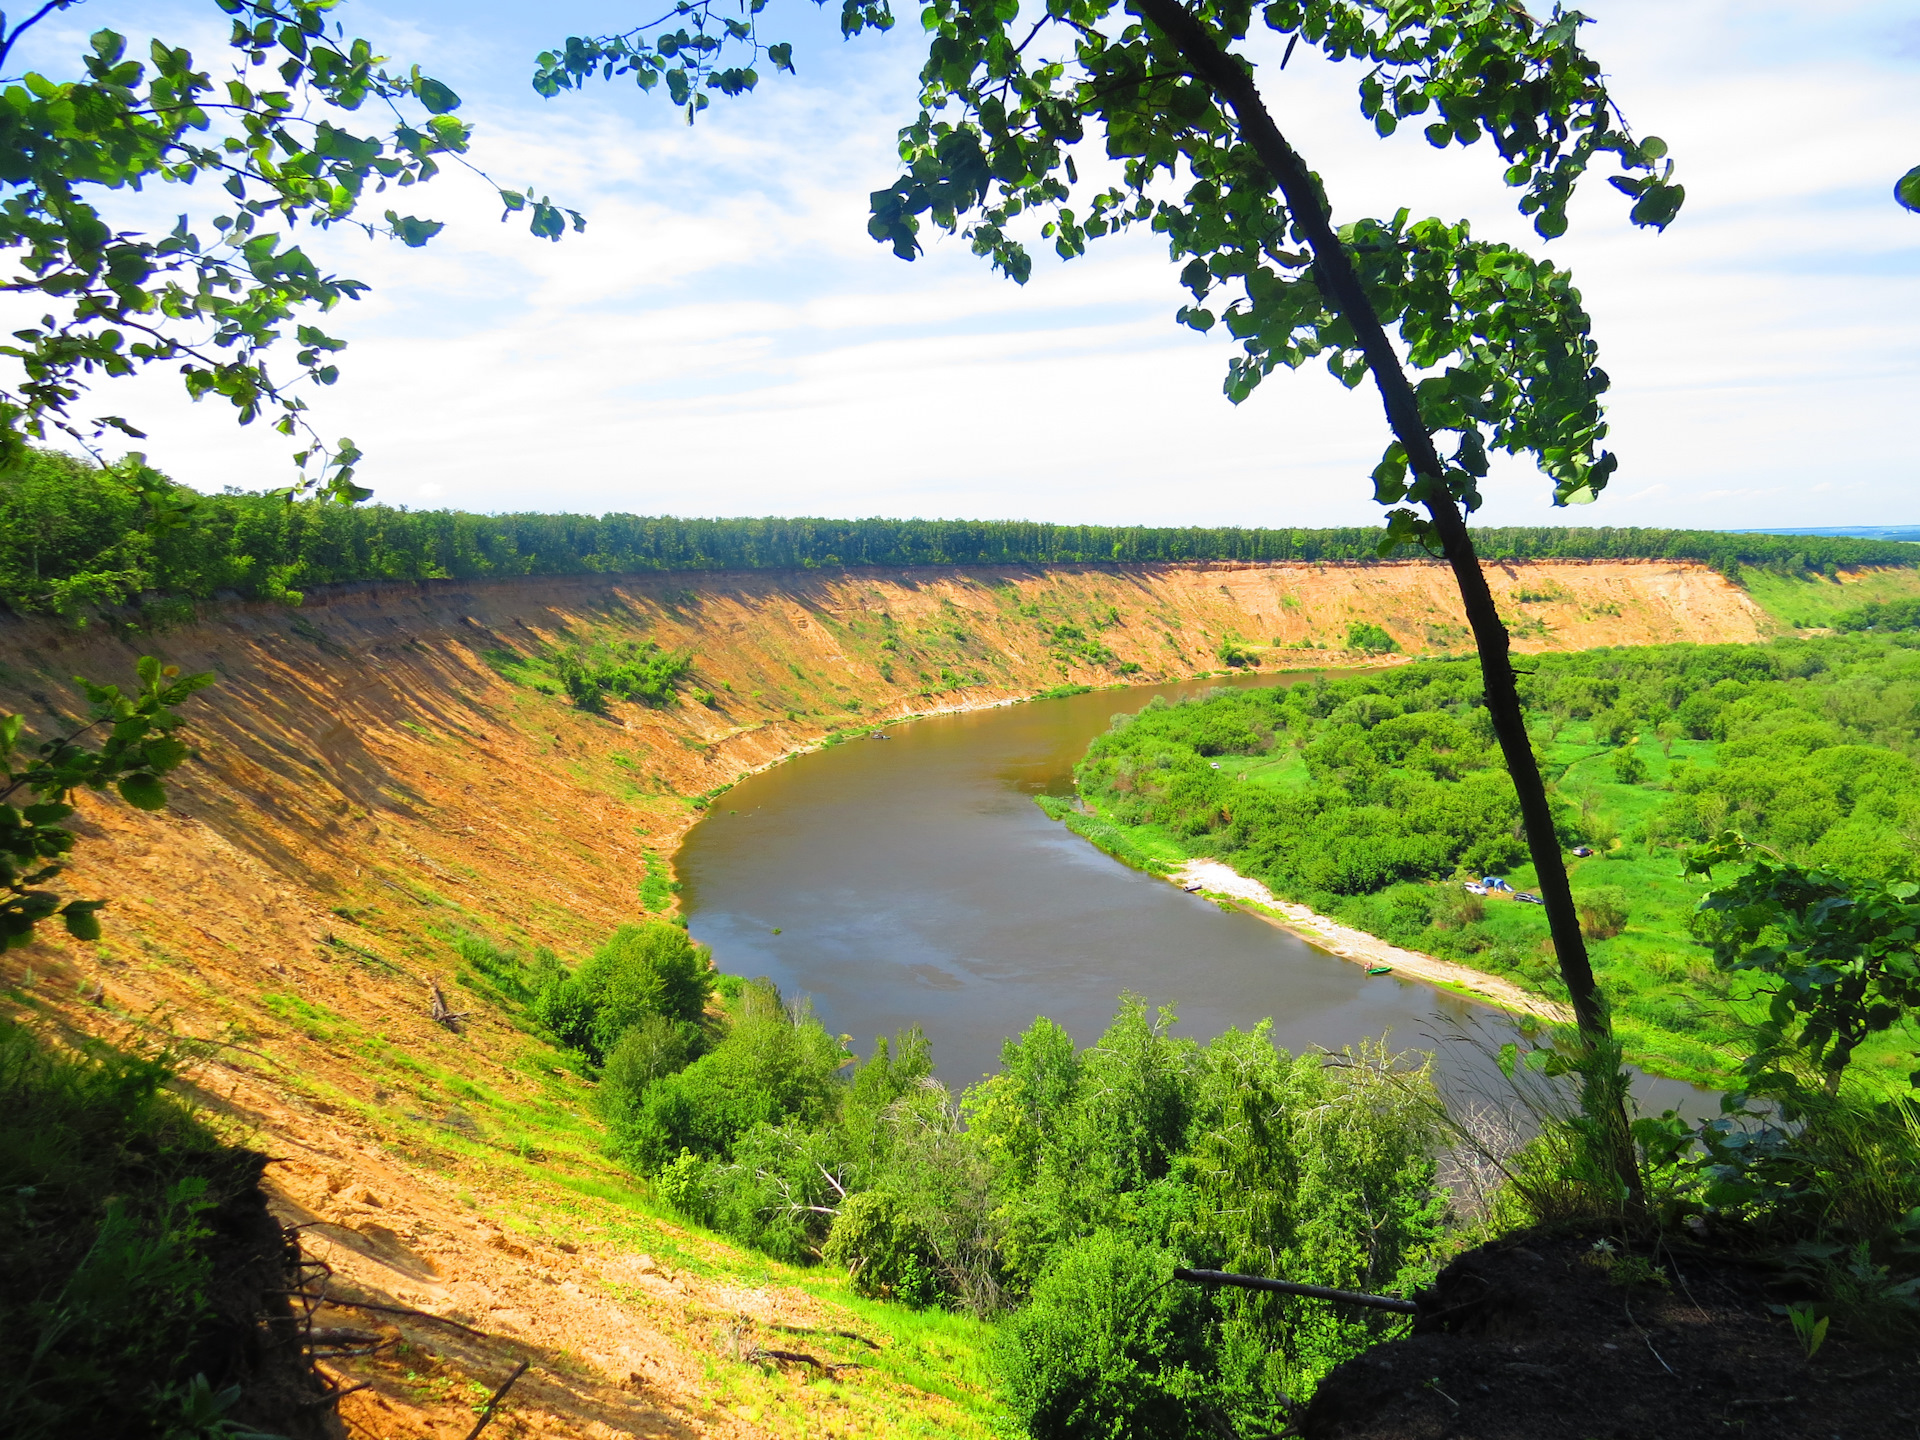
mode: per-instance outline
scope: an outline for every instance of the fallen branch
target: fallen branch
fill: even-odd
[[[298,1402],[298,1409],[320,1408],[335,1404],[348,1395],[371,1387],[373,1381],[363,1381],[322,1396]]]
[[[747,1363],[787,1363],[807,1365],[830,1377],[835,1377],[840,1370],[867,1368],[858,1362],[827,1362],[807,1353],[775,1349],[766,1349],[757,1346],[746,1355]]]
[[[522,1360],[487,1400],[475,1425],[468,1433],[466,1440],[475,1440],[495,1415],[496,1408],[512,1386],[529,1367],[529,1361]]]
[[[1420,1306],[1411,1300],[1233,1273],[1180,1267],[1173,1270],[1173,1278],[1206,1285],[1224,1285],[1239,1288],[1262,1290],[1347,1303],[1405,1314],[1420,1314]]]
[[[443,994],[437,983],[430,983],[431,999],[431,1018],[454,1033],[459,1034],[458,1021],[470,1016],[472,1012],[453,1012],[447,1005]]]
[[[770,1328],[786,1333],[800,1335],[825,1335],[848,1340],[865,1346],[876,1351],[882,1348],[876,1341],[857,1333],[845,1330],[822,1330],[774,1323]]]
[[[416,1309],[322,1295],[315,1306],[331,1306],[364,1310],[413,1317],[431,1321],[454,1328],[480,1339],[491,1340],[497,1338],[485,1332],[452,1319]]]

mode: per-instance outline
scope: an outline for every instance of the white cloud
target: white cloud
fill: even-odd
[[[1156,239],[1129,236],[1065,267],[1042,255],[1029,286],[1011,286],[954,242],[930,235],[926,257],[904,266],[865,235],[866,194],[894,177],[893,130],[910,113],[916,37],[901,30],[843,46],[802,6],[801,80],[769,80],[751,100],[719,103],[690,129],[661,103],[619,89],[541,103],[524,85],[533,48],[625,13],[610,3],[558,9],[552,23],[505,3],[381,0],[337,12],[454,83],[482,131],[475,158],[504,183],[528,182],[589,214],[588,232],[550,246],[507,224],[486,186],[453,173],[403,206],[451,223],[426,251],[405,251],[334,232],[310,245],[325,264],[374,283],[373,297],[332,317],[350,341],[340,385],[313,402],[326,434],[351,433],[370,454],[361,476],[396,503],[667,512],[1010,515],[1066,520],[1272,524],[1370,522],[1364,476],[1386,437],[1371,390],[1348,393],[1320,372],[1275,377],[1238,410],[1218,393],[1230,342],[1172,325],[1182,293]],[[1911,317],[1920,298],[1920,220],[1891,205],[1891,181],[1917,160],[1905,115],[1917,59],[1888,40],[1905,20],[1887,4],[1655,6],[1651,0],[1592,0],[1588,39],[1638,128],[1667,138],[1690,194],[1682,220],[1662,237],[1627,227],[1622,200],[1595,175],[1553,257],[1576,273],[1614,386],[1609,410],[1623,471],[1599,506],[1553,512],[1540,477],[1507,462],[1488,481],[1489,523],[1780,525],[1920,517],[1904,424],[1920,363]],[[1537,246],[1487,152],[1434,153],[1415,127],[1382,144],[1357,116],[1354,70],[1301,53],[1284,74],[1260,74],[1277,115],[1327,181],[1342,215],[1414,210],[1473,221],[1477,233]],[[286,442],[233,427],[225,407],[189,407],[157,376],[111,407],[148,421],[156,460],[197,485],[281,483]],[[92,14],[198,19],[204,5],[88,5]]]

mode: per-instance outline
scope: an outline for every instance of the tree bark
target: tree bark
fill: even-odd
[[[1610,1040],[1611,1027],[1592,972],[1541,775],[1527,733],[1510,658],[1510,644],[1461,513],[1445,489],[1445,469],[1420,412],[1414,388],[1329,219],[1307,167],[1276,126],[1243,62],[1226,52],[1178,0],[1128,0],[1135,12],[1153,24],[1182,54],[1196,78],[1207,84],[1233,111],[1242,132],[1264,164],[1310,246],[1322,291],[1353,328],[1379,391],[1390,426],[1416,473],[1433,481],[1426,504],[1456,581],[1477,646],[1488,712],[1514,786],[1559,965],[1581,1033],[1591,1041]]]

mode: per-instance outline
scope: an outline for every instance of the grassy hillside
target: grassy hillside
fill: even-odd
[[[1752,569],[1742,571],[1741,582],[1755,603],[1783,625],[1798,629],[1827,628],[1838,618],[1870,602],[1886,602],[1920,598],[1920,569],[1908,566],[1885,566],[1840,572],[1835,580],[1804,571]]]

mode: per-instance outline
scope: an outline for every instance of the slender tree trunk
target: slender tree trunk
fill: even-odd
[[[1445,468],[1421,415],[1413,386],[1330,221],[1308,168],[1277,128],[1242,60],[1227,53],[1178,0],[1128,0],[1132,9],[1150,22],[1182,53],[1194,76],[1210,86],[1234,112],[1243,134],[1268,170],[1314,254],[1315,277],[1325,295],[1353,328],[1379,391],[1390,426],[1416,473],[1434,481],[1426,505],[1457,583],[1478,650],[1488,712],[1515,788],[1559,965],[1581,1033],[1592,1046],[1611,1045],[1611,1027],[1592,972],[1541,775],[1528,736],[1510,659],[1510,645],[1461,512],[1444,485]],[[1618,1132],[1612,1146],[1620,1179],[1637,1200],[1641,1188],[1626,1130],[1623,1086],[1609,1081],[1598,1094],[1589,1076],[1588,1114]]]

